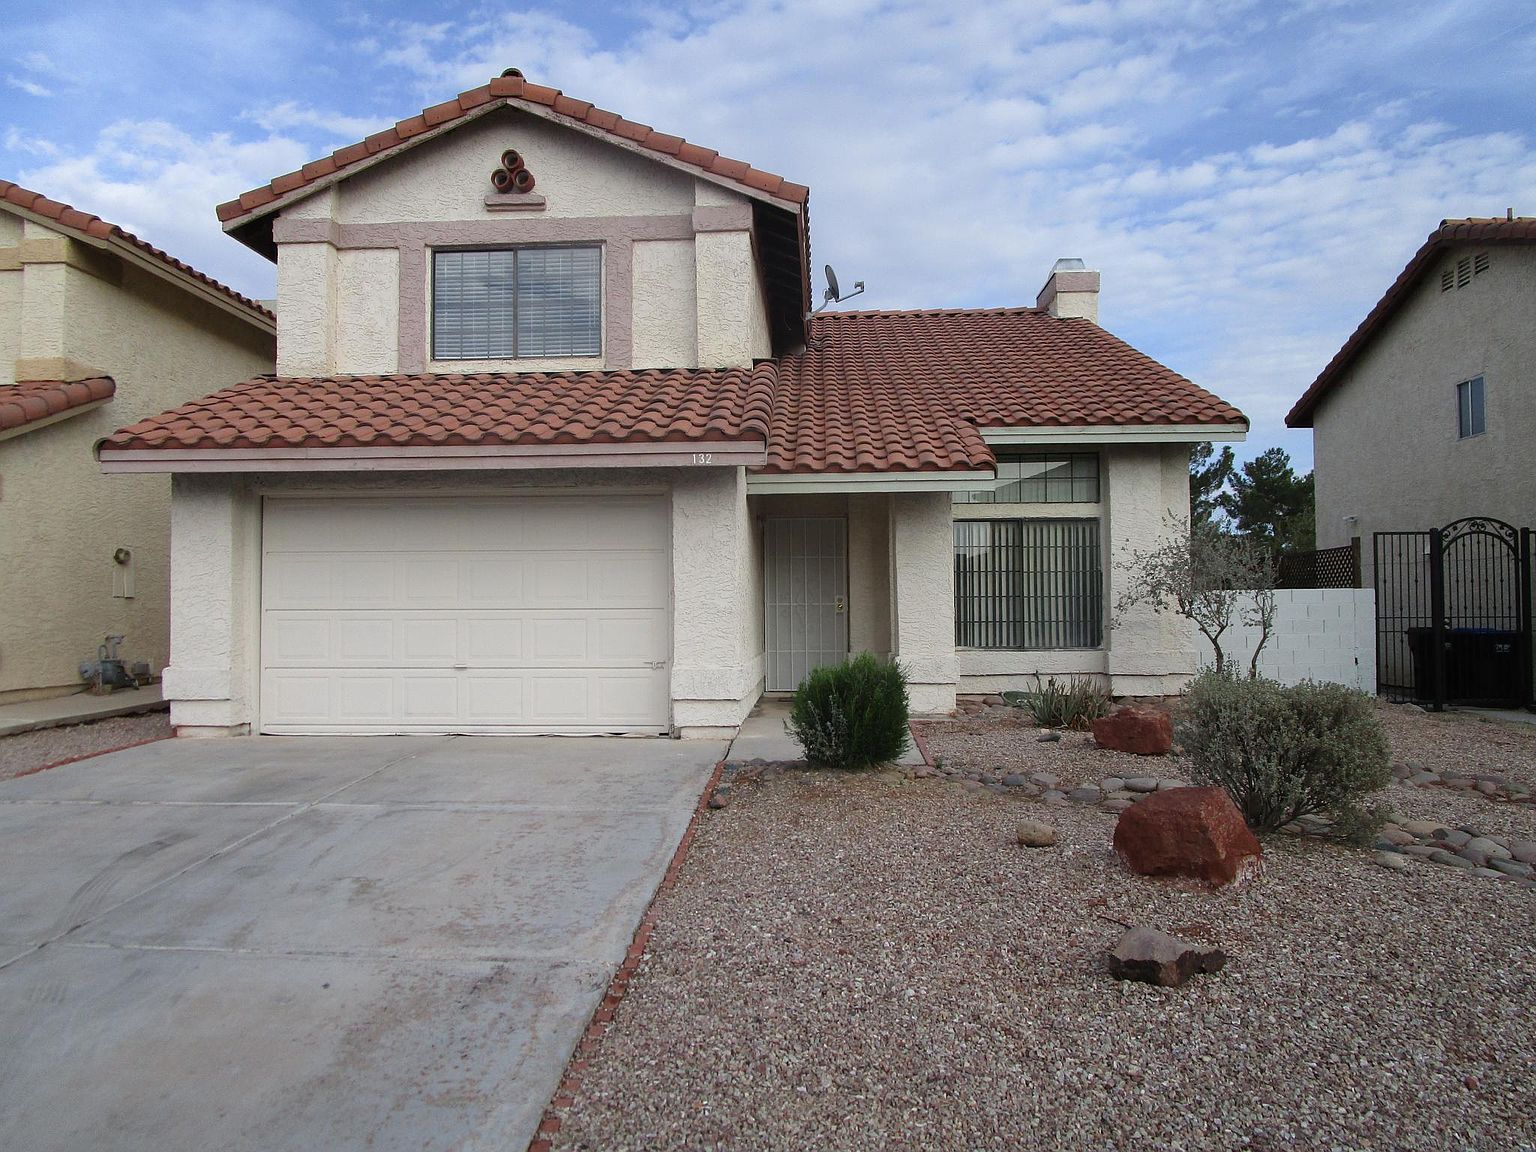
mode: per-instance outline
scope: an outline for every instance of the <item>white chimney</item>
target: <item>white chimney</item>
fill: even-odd
[[[1088,270],[1083,260],[1076,258],[1063,258],[1056,261],[1048,279],[1038,295],[1036,306],[1047,310],[1053,316],[1064,318],[1085,318],[1096,323],[1098,319],[1098,296],[1100,285],[1100,274],[1096,271]]]

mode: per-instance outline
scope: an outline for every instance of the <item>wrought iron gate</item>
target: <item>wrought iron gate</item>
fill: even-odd
[[[1532,594],[1532,531],[1487,518],[1468,518],[1431,531],[1375,533],[1374,538],[1374,578],[1376,594],[1378,691],[1394,701],[1416,701],[1439,711],[1452,704],[1516,707],[1533,705]]]

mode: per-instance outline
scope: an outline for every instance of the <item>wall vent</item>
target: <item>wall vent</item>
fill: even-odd
[[[1440,291],[1445,292],[1465,287],[1472,282],[1473,278],[1487,272],[1490,267],[1490,256],[1486,251],[1474,255],[1462,257],[1442,270],[1440,278]]]
[[[1473,259],[1473,272],[1474,276],[1483,274],[1488,271],[1490,263],[1488,253],[1484,252],[1475,255]]]

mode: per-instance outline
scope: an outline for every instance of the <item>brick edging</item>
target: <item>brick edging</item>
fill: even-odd
[[[528,1152],[551,1152],[553,1136],[562,1128],[557,1110],[571,1106],[580,1088],[582,1076],[611,1025],[655,929],[658,903],[673,888],[685,862],[710,797],[720,780],[724,767],[724,760],[717,762],[709,779],[701,792],[678,845],[642,917],[623,958],[608,985],[604,995],[577,1043],[560,1081],[543,1113],[535,1133],[528,1146]]]
[[[83,754],[27,769],[6,778],[10,780],[19,779],[51,769],[86,760],[174,738],[173,734],[153,737],[119,746]]]

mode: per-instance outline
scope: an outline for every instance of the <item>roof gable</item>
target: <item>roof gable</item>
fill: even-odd
[[[21,214],[33,216],[49,227],[98,247],[117,244],[142,257],[146,257],[157,270],[174,278],[214,292],[269,330],[275,323],[275,315],[261,303],[240,293],[114,224],[6,180],[0,180],[0,208],[18,209]]]
[[[1359,357],[1404,305],[1427,273],[1445,250],[1464,244],[1536,244],[1536,218],[1527,217],[1444,219],[1437,230],[1432,232],[1382,297],[1287,414],[1286,425],[1295,428],[1312,427],[1316,410],[1326,395],[1341,384],[1344,376]]]

